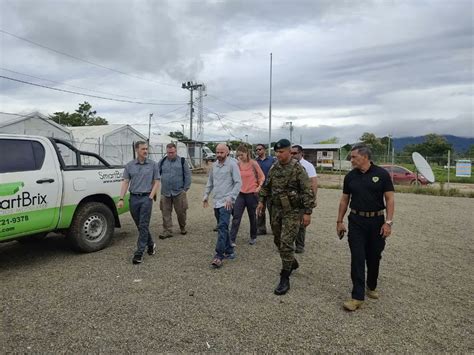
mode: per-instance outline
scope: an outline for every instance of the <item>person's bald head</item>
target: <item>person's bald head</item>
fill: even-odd
[[[229,150],[226,144],[221,144],[223,143],[219,144],[218,144],[216,148],[216,156],[217,160],[221,162],[224,161],[229,153]]]

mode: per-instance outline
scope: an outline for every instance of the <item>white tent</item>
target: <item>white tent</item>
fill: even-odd
[[[91,126],[71,127],[73,138],[73,143],[78,149],[91,152],[97,153],[107,161],[114,165],[124,165],[134,158],[134,151],[133,144],[137,141],[147,141],[146,137],[129,125],[121,124],[111,124],[109,125]]]
[[[72,138],[72,134],[69,128],[60,125],[37,112],[34,112],[29,114],[23,115],[0,113],[0,133],[23,134],[35,135],[58,138],[70,141]]]
[[[158,134],[153,134],[150,139],[149,157],[155,161],[159,161],[162,157],[166,155],[166,145],[170,143],[176,144],[177,148],[177,154],[181,157],[185,157],[189,164],[189,156],[188,152],[187,147],[184,143],[177,141],[176,139],[166,135]]]

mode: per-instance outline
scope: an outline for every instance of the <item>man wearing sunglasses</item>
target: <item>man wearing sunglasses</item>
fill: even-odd
[[[317,174],[314,165],[308,161],[303,158],[304,154],[303,149],[301,145],[293,145],[291,149],[291,155],[293,159],[295,159],[303,166],[307,173],[311,183],[311,187],[313,192],[316,206],[316,197],[318,185],[317,182]],[[306,227],[302,224],[299,229],[297,237],[295,241],[295,253],[304,253],[305,243]]]

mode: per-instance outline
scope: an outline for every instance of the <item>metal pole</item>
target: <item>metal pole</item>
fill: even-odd
[[[387,162],[389,161],[390,155],[390,140],[391,136],[389,133],[388,137],[387,152]]]
[[[341,155],[342,151],[341,153],[341,146],[339,149],[339,188],[342,188],[342,163],[341,159],[342,159]]]
[[[270,77],[269,104],[269,136],[268,151],[268,155],[271,156],[271,131],[272,111],[272,53],[270,53]]]
[[[447,185],[448,185],[447,188],[449,191],[450,187],[450,163],[451,165],[450,158],[450,153],[451,153],[449,149],[448,152],[448,168]]]
[[[193,88],[191,88],[190,91],[190,140],[194,139],[193,138],[193,118]]]
[[[181,124],[182,128],[183,138],[185,134],[185,128],[184,124]]]
[[[149,125],[148,129],[149,127],[148,132],[148,143],[149,145],[151,134],[151,121],[153,114],[154,113],[150,113],[149,116]]]

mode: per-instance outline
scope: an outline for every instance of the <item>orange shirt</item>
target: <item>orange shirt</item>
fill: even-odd
[[[264,174],[259,165],[253,160],[246,163],[240,162],[238,163],[242,181],[242,186],[240,192],[245,193],[253,193],[257,192],[257,188],[262,186],[265,180]]]

